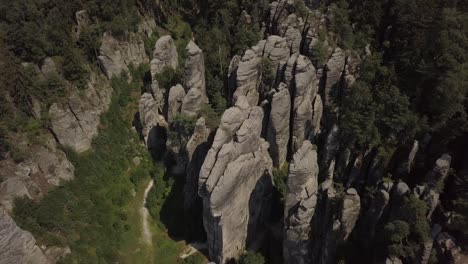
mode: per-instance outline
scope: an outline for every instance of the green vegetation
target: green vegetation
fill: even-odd
[[[168,91],[172,87],[178,84],[183,84],[184,82],[184,73],[182,68],[180,66],[179,68],[175,70],[169,67],[164,67],[163,71],[155,76],[155,78],[158,82],[160,89],[164,89]]]
[[[250,251],[248,251],[240,256],[239,260],[236,262],[239,264],[263,264],[266,262],[261,254]]]
[[[286,197],[288,185],[287,187],[287,181],[289,170],[289,165],[288,163],[284,163],[280,168],[274,168],[273,171],[273,183],[276,189],[280,195],[280,199],[283,204]]]

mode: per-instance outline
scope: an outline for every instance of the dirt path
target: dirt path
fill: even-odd
[[[152,187],[155,181],[151,180],[145,189],[144,194],[142,206],[140,209],[140,213],[142,217],[142,237],[144,242],[150,245],[152,244],[152,236],[151,231],[149,225],[149,217],[150,217],[148,209],[145,207],[146,201],[147,196]]]

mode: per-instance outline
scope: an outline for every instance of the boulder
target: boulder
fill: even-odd
[[[280,167],[286,160],[287,151],[290,134],[289,128],[290,122],[289,123],[290,117],[291,101],[289,92],[285,84],[281,83],[277,91],[273,95],[271,99],[271,108],[268,125],[267,135],[267,139],[270,145],[270,149],[269,150],[275,167]]]

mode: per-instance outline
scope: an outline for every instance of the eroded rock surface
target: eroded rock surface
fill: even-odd
[[[304,141],[302,146],[294,156],[289,169],[288,182],[288,191],[285,204],[285,237],[283,245],[283,252],[285,263],[295,263],[299,264],[306,263],[311,263],[310,253],[309,236],[311,227],[310,223],[315,211],[317,200],[318,179],[317,178],[319,171],[317,160],[317,154],[312,144],[308,141]]]
[[[238,257],[248,242],[258,239],[269,211],[270,204],[269,197],[271,190],[271,177],[272,161],[268,152],[269,144],[259,137],[262,129],[263,110],[259,107],[250,107],[245,96],[240,96],[237,101],[236,106],[229,108],[223,115],[220,126],[216,133],[214,141],[201,168],[199,183],[199,192],[203,199],[204,215],[204,224],[207,235],[207,241],[210,257],[218,263],[223,263],[228,259]]]
[[[185,91],[182,85],[178,84],[178,85],[171,87],[169,92],[168,103],[167,121],[170,123],[176,114],[181,112],[182,106],[185,96],[186,96]]]
[[[30,264],[47,264],[52,262],[48,260],[46,256],[36,244],[34,237],[30,233],[19,228],[13,220],[4,209],[0,207],[0,263],[3,264],[19,263]]]
[[[143,39],[139,35],[132,33],[129,34],[128,40],[118,40],[109,33],[105,33],[102,39],[102,43],[99,52],[98,60],[104,72],[109,79],[113,77],[119,77],[122,72],[129,72],[129,67],[132,63],[135,67],[143,63],[148,63],[149,59],[146,55]]]
[[[98,127],[100,119],[100,115],[108,109],[111,99],[112,90],[108,82],[103,76],[93,74],[85,90],[81,91],[77,88],[73,88],[65,103],[56,103],[52,104],[49,110],[49,115],[51,123],[51,127],[58,141],[62,144],[71,147],[79,153],[88,150],[91,146],[92,138],[98,134]]]
[[[183,111],[186,115],[195,116],[200,109],[202,105],[208,102],[206,91],[205,70],[204,60],[202,50],[192,41],[190,41],[186,48],[187,58],[185,64],[185,83],[188,90],[186,99],[184,100]]]
[[[289,123],[290,118],[291,100],[290,95],[286,85],[282,83],[279,87],[277,92],[273,94],[271,101],[271,108],[268,125],[269,125],[267,134],[267,138],[270,145],[270,154],[276,167],[280,167],[286,160],[287,150],[290,134],[289,128],[290,122]]]
[[[255,51],[251,50],[247,50],[242,58],[238,64],[236,76],[236,85],[237,87],[233,95],[233,101],[235,102],[241,96],[245,96],[250,106],[256,106],[259,100],[259,96],[258,87],[260,80],[260,76],[259,72],[261,63],[261,59]]]
[[[156,41],[153,53],[153,58],[150,63],[151,69],[151,74],[153,78],[157,74],[162,72],[165,67],[171,68],[175,70],[178,65],[178,55],[176,47],[174,41],[170,35],[165,35],[167,36],[163,36]]]

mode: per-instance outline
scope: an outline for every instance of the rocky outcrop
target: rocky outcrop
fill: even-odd
[[[325,105],[330,109],[328,110],[333,110],[335,103],[333,98],[337,98],[338,92],[338,88],[337,86],[342,76],[344,70],[346,55],[344,51],[340,48],[336,48],[331,57],[328,61],[325,67],[326,73],[326,80],[324,94],[325,97],[324,100]]]
[[[318,85],[314,67],[309,59],[305,56],[299,55],[296,62],[294,74],[293,111],[293,121],[292,140],[293,152],[301,147],[304,140],[309,138],[312,129],[312,124],[313,108],[312,103],[318,91]]]
[[[3,264],[17,263],[32,264],[40,264],[53,263],[48,260],[46,256],[36,244],[34,237],[30,233],[19,228],[13,220],[4,209],[0,207],[0,263]]]
[[[176,47],[174,41],[170,35],[167,35],[160,38],[156,41],[153,53],[153,58],[150,63],[151,69],[151,74],[153,78],[157,74],[163,72],[165,67],[171,68],[175,70],[178,65],[178,55]]]
[[[177,84],[177,85],[170,88],[169,93],[167,107],[168,107],[167,114],[167,121],[170,123],[173,119],[176,114],[181,112],[184,99],[186,96],[184,88],[179,84]]]
[[[272,35],[265,40],[261,40],[257,45],[262,51],[264,57],[269,58],[271,62],[274,69],[276,70],[277,67],[285,64],[289,58],[290,53],[286,39],[278,36]]]
[[[283,253],[285,263],[295,263],[299,264],[306,263],[312,263],[309,251],[311,220],[316,208],[317,200],[318,179],[317,178],[319,170],[317,160],[317,154],[312,144],[308,141],[304,141],[303,145],[294,156],[289,169],[288,182],[288,191],[285,203],[285,238],[283,244]]]
[[[237,257],[248,244],[259,238],[270,207],[269,197],[271,193],[271,177],[272,161],[268,153],[269,144],[259,137],[262,129],[263,110],[259,107],[250,107],[246,97],[241,96],[237,98],[236,106],[230,108],[223,114],[220,126],[217,131],[213,143],[201,168],[199,183],[199,192],[203,200],[204,214],[203,218],[205,229],[207,233],[207,244],[210,256],[216,263],[223,263],[228,259]]]
[[[186,145],[186,149],[188,157],[188,162],[186,176],[186,180],[184,188],[184,208],[187,210],[192,207],[193,203],[198,197],[198,181],[200,170],[204,160],[209,148],[208,143],[208,139],[210,131],[206,126],[205,119],[201,116],[197,121],[195,125],[194,131],[192,135]]]
[[[108,109],[111,99],[112,89],[107,81],[103,76],[99,75],[93,74],[85,90],[81,91],[76,88],[71,89],[68,99],[65,103],[56,103],[52,104],[49,110],[49,116],[51,123],[51,128],[57,140],[63,145],[71,147],[78,152],[83,152],[89,149],[91,145],[92,138],[98,134],[99,116]]]
[[[360,198],[356,190],[350,187],[346,192],[343,202],[341,212],[339,217],[341,236],[343,241],[347,239],[349,235],[353,230],[360,213]]]
[[[286,160],[287,150],[290,134],[289,128],[290,122],[289,123],[290,118],[291,100],[290,95],[286,85],[281,83],[276,93],[274,93],[271,99],[271,108],[268,125],[267,135],[267,139],[270,145],[270,153],[275,167],[280,167]]]
[[[27,197],[31,199],[38,200],[47,194],[48,190],[52,187],[60,185],[64,181],[72,180],[74,176],[74,166],[68,160],[64,152],[56,148],[56,144],[52,137],[47,137],[46,146],[24,143],[17,145],[21,149],[27,149],[32,156],[17,164],[10,159],[0,160],[0,177],[2,180],[0,183],[0,205],[10,212],[13,208],[15,198],[23,197]]]
[[[260,82],[261,75],[259,71],[261,66],[261,59],[255,51],[248,49],[245,53],[238,65],[236,76],[236,85],[237,87],[233,95],[233,101],[236,102],[240,96],[245,96],[250,106],[255,106],[258,104],[259,98],[258,86]]]
[[[154,133],[156,133],[155,129],[158,127],[167,127],[167,124],[164,118],[159,112],[159,106],[157,102],[150,93],[146,92],[141,97],[139,104],[139,115],[142,128],[142,134],[148,147],[153,146],[154,139]]]
[[[101,67],[104,72],[109,79],[113,77],[119,77],[122,72],[128,73],[130,65],[138,66],[142,63],[148,63],[149,59],[146,55],[143,39],[139,35],[132,33],[129,34],[128,40],[118,40],[109,33],[105,33],[102,39],[102,43],[99,52],[98,60]]]
[[[203,54],[201,49],[192,41],[190,41],[186,48],[187,58],[185,64],[185,80],[186,88],[188,89],[187,96],[184,102],[182,110],[184,114],[191,116],[195,116],[200,110],[202,105],[208,103],[208,100],[206,92],[205,69]]]

